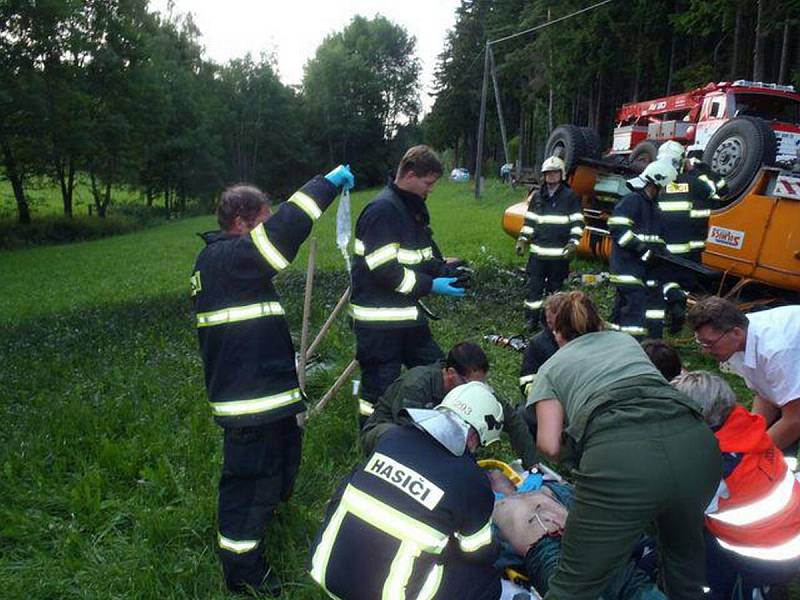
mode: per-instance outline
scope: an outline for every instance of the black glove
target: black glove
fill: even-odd
[[[473,286],[474,275],[474,271],[466,266],[456,267],[454,276],[456,277],[456,281],[450,285],[454,287],[464,288],[467,289]]]
[[[670,304],[667,310],[670,321],[669,332],[673,335],[678,334],[682,329],[685,322],[686,312],[685,303],[677,302]]]

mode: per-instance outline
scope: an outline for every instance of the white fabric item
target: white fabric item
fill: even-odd
[[[351,270],[351,264],[348,248],[352,233],[351,207],[349,190],[345,189],[342,193],[337,210],[336,229],[336,243],[344,258],[348,274]]]
[[[430,435],[455,456],[462,456],[466,450],[466,446],[470,425],[465,422],[450,411],[442,411],[431,409],[404,409],[416,426]]]
[[[517,594],[524,594],[524,597],[533,600],[540,600],[541,596],[534,592],[529,591],[505,579],[501,579],[501,595],[499,600],[514,600]]]
[[[746,315],[749,321],[745,350],[734,354],[726,363],[730,368],[745,379],[746,385],[764,399],[780,408],[792,400],[800,398],[800,306],[786,306]]]

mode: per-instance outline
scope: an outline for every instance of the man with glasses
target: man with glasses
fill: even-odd
[[[800,306],[786,306],[745,315],[736,305],[720,297],[710,297],[698,302],[688,313],[689,326],[695,331],[695,340],[703,352],[719,362],[727,362],[731,369],[744,378],[747,385],[755,393],[751,410],[766,420],[769,435],[776,445],[788,454],[795,455],[800,434]]]

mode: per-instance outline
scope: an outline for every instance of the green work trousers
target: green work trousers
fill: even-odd
[[[614,411],[593,417],[586,431],[578,469],[572,472],[576,481],[574,503],[567,519],[559,563],[551,580],[545,600],[598,600],[615,569],[629,561],[633,546],[652,522],[656,527],[665,592],[670,600],[701,599],[704,579],[703,512],[717,488],[721,474],[721,457],[715,437],[707,426],[688,411],[656,420],[640,414],[633,421]]]

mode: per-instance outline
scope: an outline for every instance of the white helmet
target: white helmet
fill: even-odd
[[[563,180],[566,176],[565,165],[564,161],[560,158],[556,156],[551,156],[544,161],[541,168],[541,172],[544,173],[551,171],[560,171]]]
[[[673,140],[668,140],[659,147],[657,156],[657,160],[665,159],[671,161],[676,168],[679,167],[685,151],[684,146],[678,142]]]
[[[659,187],[663,188],[676,180],[677,176],[677,171],[670,161],[662,159],[649,163],[642,173],[638,176],[627,181],[628,186],[635,190],[644,188],[649,182]]]
[[[477,431],[482,446],[488,445],[499,440],[504,421],[503,408],[495,397],[491,388],[483,382],[473,381],[456,387],[447,394],[437,408],[439,410],[452,412]]]

